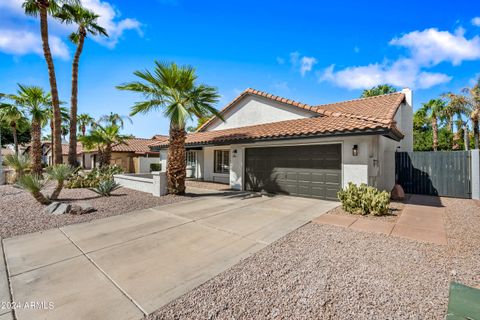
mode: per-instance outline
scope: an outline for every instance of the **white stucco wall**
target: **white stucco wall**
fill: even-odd
[[[268,123],[310,117],[314,115],[313,113],[302,109],[273,101],[262,97],[254,96],[246,96],[224,115],[225,123],[220,120],[215,120],[205,131],[210,131],[219,130]]]
[[[161,172],[166,172],[167,166],[168,149],[161,149],[160,152],[160,156]]]
[[[160,161],[158,157],[138,157],[138,167],[139,165],[138,172],[135,173],[149,173],[151,172],[150,168],[150,164],[157,163]]]
[[[214,173],[214,150],[230,150],[230,146],[219,146],[217,147],[205,147],[203,150],[203,179],[206,181],[216,182],[223,183],[229,183],[230,179],[229,178],[229,174]],[[230,162],[232,157],[232,152],[230,152]]]
[[[402,90],[405,95],[405,103],[402,104],[398,110],[394,118],[397,123],[397,126],[402,132],[405,136],[402,140],[399,145],[400,147],[399,151],[404,151],[409,152],[413,151],[413,95],[411,90],[407,88]]]

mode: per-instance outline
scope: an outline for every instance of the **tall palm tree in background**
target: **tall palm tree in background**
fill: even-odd
[[[387,94],[398,92],[396,88],[390,85],[386,84],[382,84],[374,87],[370,89],[364,89],[360,97],[361,98],[365,98],[370,97]]]
[[[66,24],[77,24],[77,30],[70,35],[70,40],[76,45],[76,49],[73,60],[72,65],[71,103],[70,116],[69,142],[68,163],[72,166],[77,166],[77,157],[76,159],[77,149],[77,126],[78,94],[78,73],[80,57],[82,53],[85,39],[89,35],[95,36],[100,35],[108,37],[106,30],[104,28],[97,24],[98,15],[79,4],[66,4],[62,6],[62,8],[56,15],[56,17]]]
[[[69,123],[69,112],[68,108],[60,106],[60,110],[61,120],[62,125],[61,136],[63,136],[64,126],[67,123]],[[50,132],[51,130],[50,136],[53,137],[54,129],[54,112],[52,106],[48,106],[50,107],[47,107],[46,112],[48,119],[50,127]],[[44,124],[42,124],[43,128]],[[52,144],[53,146],[53,142],[52,140]]]
[[[424,103],[422,107],[423,111],[426,115],[427,119],[429,119],[432,127],[433,137],[433,142],[432,147],[434,151],[438,151],[438,123],[439,119],[441,119],[445,109],[445,102],[441,99],[433,99],[425,103]]]
[[[120,127],[116,125],[111,124],[105,127],[97,124],[87,135],[79,137],[79,139],[82,143],[86,150],[97,150],[99,155],[99,167],[109,166],[111,158],[112,148],[118,145],[123,144],[128,137],[120,133]]]
[[[146,100],[135,103],[130,114],[133,116],[139,113],[145,114],[160,109],[170,121],[167,175],[169,193],[176,194],[185,194],[186,163],[185,158],[186,153],[185,146],[186,132],[185,128],[187,120],[194,117],[201,118],[212,114],[222,118],[213,105],[218,102],[219,95],[216,89],[209,86],[196,84],[197,77],[195,73],[195,69],[189,66],[178,66],[174,63],[168,64],[155,61],[155,72],[145,71],[135,71],[134,75],[138,77],[140,81],[134,81],[117,86],[118,89],[141,93]]]
[[[88,114],[84,113],[78,115],[77,120],[78,130],[82,132],[82,136],[85,136],[86,134],[87,127],[92,126],[94,123],[95,122],[93,117],[92,117]]]
[[[23,111],[17,105],[6,103],[0,103],[0,121],[4,122],[11,128],[13,137],[14,145],[15,155],[18,155],[19,150],[18,145],[18,132],[22,132],[24,129],[28,128],[28,121]]]
[[[111,112],[110,114],[101,116],[98,122],[100,123],[104,123],[118,126],[123,129],[124,127],[124,120],[128,120],[131,124],[133,123],[131,118],[128,116],[120,115],[116,113]]]
[[[30,115],[31,123],[31,149],[32,173],[40,175],[42,172],[42,159],[41,136],[41,132],[42,124],[46,122],[48,118],[47,108],[52,105],[51,95],[45,92],[41,87],[33,86],[28,86],[18,85],[19,87],[17,94],[8,96],[18,105],[23,108]]]
[[[463,95],[450,92],[443,94],[443,97],[447,99],[447,103],[444,110],[444,115],[447,122],[447,126],[449,130],[453,137],[452,149],[458,149],[458,140],[462,137],[459,137],[458,131],[462,131],[463,127],[463,122],[457,122],[457,131],[455,135],[453,126],[456,121],[454,119],[455,115],[461,119],[462,116],[465,112],[468,102],[467,98]],[[458,126],[462,123],[462,124],[459,128]]]
[[[26,14],[35,17],[40,16],[40,29],[43,51],[46,62],[47,63],[52,102],[54,118],[53,146],[54,163],[58,164],[62,163],[61,128],[60,102],[58,93],[54,63],[49,44],[48,23],[48,14],[53,15],[59,10],[59,3],[68,2],[79,2],[72,0],[25,0],[22,5]]]
[[[467,98],[468,102],[466,108],[466,113],[471,121],[474,139],[474,148],[479,150],[479,132],[480,110],[480,77],[474,86],[465,88],[461,91],[468,94]]]

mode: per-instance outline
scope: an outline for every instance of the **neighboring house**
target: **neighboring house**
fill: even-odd
[[[159,152],[150,150],[149,145],[158,141],[164,141],[165,136],[157,135],[151,139],[137,138],[132,138],[126,139],[125,144],[115,145],[112,150],[112,155],[111,164],[116,164],[123,168],[126,173],[146,173],[150,172],[150,163],[159,163]],[[95,167],[98,165],[98,155],[94,150],[91,154],[92,158],[92,166]]]
[[[308,105],[248,88],[221,111],[224,121],[214,116],[196,132],[188,134],[186,139],[187,159],[187,173],[188,177],[229,184],[235,190],[265,190],[269,192],[336,200],[336,193],[349,182],[364,183],[386,190],[391,190],[395,183],[395,151],[413,151],[412,93],[408,88],[396,93],[323,105]],[[151,144],[152,150],[159,150],[163,171],[166,167],[168,139]]]
[[[91,154],[87,152],[83,152],[83,148],[81,143],[77,143],[77,149],[76,158],[78,165],[85,169],[91,169]],[[68,163],[69,144],[67,143],[63,143],[62,146],[62,159],[63,163]],[[52,151],[53,151],[51,147],[50,146],[47,150],[45,155],[47,160],[48,165],[52,165],[53,161],[53,156]]]
[[[51,145],[51,142],[49,141],[41,141],[42,155],[42,163],[45,165],[50,165],[51,163],[47,154],[50,149]],[[30,154],[31,146],[30,142],[29,144],[26,144],[24,149],[20,152],[23,154]]]

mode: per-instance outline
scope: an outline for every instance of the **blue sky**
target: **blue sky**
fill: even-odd
[[[142,98],[132,93],[115,90],[116,85],[134,79],[132,72],[139,69],[152,69],[154,59],[196,66],[200,82],[217,87],[222,97],[217,107],[221,108],[247,87],[251,87],[311,104],[319,104],[355,98],[360,95],[362,88],[385,82],[401,88],[407,86],[414,90],[414,108],[446,91],[456,91],[471,84],[480,74],[480,1],[404,1],[395,3],[380,1],[342,1],[318,2],[298,0],[294,2],[262,1],[196,1],[178,0],[122,1],[83,0],[84,5],[102,15],[99,22],[109,30],[110,39],[88,39],[81,59],[79,85],[79,111],[98,117],[111,111],[127,115],[133,102]],[[17,83],[42,86],[48,89],[47,69],[41,51],[41,45],[38,34],[38,20],[24,16],[20,7],[22,0],[0,0],[0,92],[14,92]],[[51,22],[51,47],[54,53],[61,99],[67,102],[70,98],[71,57],[74,50],[67,37],[72,27]],[[125,131],[139,137],[148,137],[158,133],[168,134],[168,123],[159,112],[146,116],[135,116],[132,125],[126,125]]]

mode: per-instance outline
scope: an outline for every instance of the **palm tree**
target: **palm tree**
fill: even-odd
[[[199,118],[212,114],[222,118],[218,111],[212,106],[220,99],[217,90],[209,86],[196,84],[197,77],[195,73],[195,69],[189,66],[178,66],[174,63],[169,64],[156,61],[154,73],[147,71],[135,71],[134,73],[140,80],[117,86],[118,89],[141,93],[146,100],[135,104],[132,108],[130,115],[143,114],[156,110],[161,109],[163,113],[170,121],[167,175],[168,185],[168,191],[173,194],[185,194],[186,165],[185,158],[185,146],[186,132],[185,128],[187,120],[194,117]]]
[[[468,102],[465,96],[449,92],[442,95],[443,97],[447,99],[447,103],[444,110],[444,116],[447,122],[447,126],[451,134],[455,137],[453,130],[454,120],[454,116],[460,114],[464,112]],[[456,143],[456,141],[453,142]]]
[[[14,142],[15,154],[17,156],[19,152],[18,143],[18,131],[22,132],[26,128],[28,127],[28,122],[23,111],[16,105],[12,104],[2,103],[0,106],[0,120],[8,124],[11,128]]]
[[[19,87],[16,95],[10,95],[9,97],[19,106],[23,107],[30,116],[31,120],[31,148],[32,170],[34,174],[40,175],[42,172],[42,158],[41,135],[42,124],[48,119],[47,107],[52,105],[51,95],[45,92],[42,88],[35,86],[28,86],[18,85]]]
[[[124,120],[128,120],[131,124],[133,123],[130,117],[128,116],[120,115],[116,113],[111,112],[110,114],[101,116],[98,122],[102,122],[107,124],[116,125],[123,129],[124,125]]]
[[[52,143],[54,159],[54,163],[62,163],[61,129],[61,124],[60,103],[56,79],[54,64],[49,44],[48,23],[48,14],[55,14],[58,10],[60,1],[56,0],[25,0],[22,5],[26,14],[35,17],[40,16],[40,30],[44,55],[47,64],[51,93],[51,98],[53,110],[54,120],[53,140]],[[73,2],[73,0],[64,0],[60,2]]]
[[[98,15],[79,4],[71,5],[65,4],[56,16],[58,18],[63,22],[68,24],[72,23],[77,25],[77,30],[70,35],[70,40],[77,46],[72,64],[71,104],[70,115],[70,128],[68,162],[71,166],[75,166],[77,161],[76,159],[77,149],[77,122],[78,98],[78,72],[80,57],[82,53],[85,39],[89,35],[102,35],[108,37],[106,30],[104,28],[97,24]]]
[[[77,118],[77,122],[78,128],[82,133],[82,136],[85,136],[86,134],[87,127],[93,125],[94,123],[94,118],[89,115],[90,114],[79,114]]]
[[[62,123],[62,127],[61,136],[63,136],[64,130],[64,125],[69,122],[69,110],[65,107],[60,106],[60,111]],[[54,114],[53,109],[50,105],[46,110],[47,115],[51,131],[50,136],[53,137],[54,127]],[[42,124],[43,128],[45,124]],[[52,140],[52,144],[53,146],[53,142]]]
[[[386,84],[382,84],[372,88],[363,90],[362,94],[361,94],[360,98],[365,98],[370,97],[387,94],[398,92],[396,88],[390,85]]]
[[[102,167],[107,166],[110,164],[112,148],[116,146],[124,143],[128,136],[120,134],[120,127],[116,125],[109,125],[104,127],[100,125],[96,125],[91,131],[88,135],[79,138],[86,150],[97,150],[99,155],[99,166]]]
[[[473,131],[474,141],[474,148],[479,150],[479,132],[480,110],[480,77],[474,86],[470,88],[468,87],[463,89],[462,92],[470,94],[467,98],[468,101],[466,109],[466,113],[471,121]]]
[[[423,104],[422,110],[423,109],[427,117],[430,121],[432,127],[433,137],[433,144],[432,146],[434,151],[438,151],[438,120],[441,118],[445,108],[445,102],[441,99],[433,99]]]

